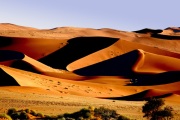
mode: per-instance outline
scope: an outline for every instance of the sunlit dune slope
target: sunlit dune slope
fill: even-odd
[[[12,50],[21,52],[35,59],[39,59],[57,50],[61,48],[65,45],[66,45],[67,40],[61,39],[57,40],[51,39],[33,38],[24,38],[12,37],[8,37],[0,36],[0,50]]]
[[[151,89],[147,90],[134,94],[128,96],[120,97],[110,97],[105,99],[121,100],[132,100],[130,101],[142,100],[153,97],[159,97],[164,98],[174,96],[179,96],[180,98],[179,92],[180,94],[180,91],[170,91],[162,90]],[[178,101],[179,103],[179,100],[175,100]]]
[[[123,31],[115,30],[107,28],[105,29],[99,29],[87,28],[69,27],[59,27],[51,29],[38,29],[21,26],[8,23],[3,23],[1,24],[0,25],[0,35],[3,36],[20,37],[37,38],[61,39],[70,39],[76,37],[82,36],[87,37],[92,36],[107,37],[111,37],[118,38],[121,36],[134,36],[134,34],[133,33],[127,34],[129,33],[124,34],[125,32]]]
[[[167,35],[171,35],[180,36],[180,27],[169,27],[165,29],[164,29],[162,33],[163,34]]]
[[[65,79],[69,79],[78,80],[84,79],[86,78],[82,77],[70,72],[58,69],[55,69],[44,64],[35,60],[36,59],[31,58],[27,56],[22,53],[16,51],[8,50],[0,50],[0,64],[5,63],[3,62],[7,60],[11,60],[11,61],[9,65],[10,66],[20,69],[33,72],[49,76]],[[18,60],[18,64],[17,62]]]
[[[116,108],[129,115],[129,110],[133,110],[133,112],[138,105],[137,113],[133,113],[134,116],[141,115],[142,101],[150,97],[159,97],[163,98],[175,106],[180,104],[180,66],[180,55],[179,28],[168,28],[164,30],[158,30],[148,29],[132,32],[123,31],[106,28],[99,29],[67,27],[59,27],[51,29],[37,29],[10,24],[0,24],[0,97],[4,99],[0,101],[0,105],[4,105],[3,101],[6,103],[0,111],[1,112],[9,108],[8,104],[19,108],[27,108],[31,107],[37,110],[44,110],[49,113],[57,111],[66,112],[72,108],[78,110],[83,106],[88,106],[93,104],[96,107],[103,106]],[[120,109],[121,105],[118,102],[126,102],[131,100],[131,104],[127,103]],[[176,107],[175,109],[180,111],[180,107]],[[140,99],[141,104],[138,103]]]
[[[0,31],[7,30],[17,30],[15,31],[24,30],[38,30],[36,28],[28,27],[17,25],[9,23],[0,23]]]
[[[128,76],[133,74],[133,72],[144,73],[159,73],[169,71],[176,71],[180,70],[179,66],[176,65],[179,64],[180,64],[180,60],[176,58],[159,55],[146,52],[145,52],[141,50],[135,50],[125,54],[109,59],[92,65],[78,69],[77,68],[74,72],[80,75],[88,76],[92,76],[110,75]]]
[[[67,68],[69,71],[73,71],[77,69],[83,68],[84,67],[89,66],[96,63],[101,62],[108,59],[116,57],[129,52],[133,50],[140,49],[141,49],[150,53],[153,53],[158,55],[162,55],[162,58],[165,58],[165,56],[169,56],[166,58],[172,57],[176,58],[180,58],[180,54],[167,51],[168,50],[164,50],[154,47],[152,47],[144,45],[137,43],[127,41],[123,40],[118,40],[117,42],[110,46],[99,51],[93,53],[80,59],[73,62],[68,65]],[[131,57],[130,57],[126,59],[135,59]],[[158,58],[156,57],[152,58],[153,60],[154,58],[158,61],[160,61],[156,59]],[[166,62],[161,61],[164,63]],[[145,60],[147,60],[146,58]],[[126,62],[125,60],[124,62]],[[170,60],[169,62],[171,62]],[[133,63],[133,60],[132,61]]]
[[[62,69],[66,69],[66,66],[70,63],[76,60],[86,56],[92,53],[100,50],[111,45],[117,41],[119,39],[117,38],[99,37],[79,37],[75,38],[68,40],[68,44],[67,45],[60,49],[59,49],[51,54],[44,57],[39,60],[41,62],[45,64],[54,68]]]

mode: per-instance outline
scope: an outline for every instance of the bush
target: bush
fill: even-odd
[[[30,114],[34,116],[37,116],[37,114],[34,110],[30,110]]]
[[[36,117],[37,115],[37,117],[41,117],[41,118],[45,116],[41,113],[37,113]]]
[[[30,109],[25,109],[26,114],[27,113],[30,113]]]
[[[14,108],[10,108],[9,110],[8,108],[7,114],[11,116],[13,114],[17,112],[18,111]]]
[[[148,100],[142,108],[142,113],[143,111],[144,115],[143,117],[146,117],[151,120],[155,120],[169,118],[167,119],[173,118],[173,114],[172,111],[173,111],[172,107],[164,107],[164,109],[162,109],[162,107],[165,103],[163,102],[165,101],[159,98],[152,98]]]
[[[72,113],[73,114],[65,113],[64,116],[66,118],[73,118],[77,119],[84,118],[90,118],[91,114],[90,115],[90,110],[83,108],[85,109],[81,109],[80,111]]]
[[[104,120],[108,120],[112,118],[118,118],[118,115],[115,110],[108,109],[108,108],[101,107],[99,108],[95,108],[94,111],[94,116],[99,117],[100,117]]]
[[[117,120],[130,120],[130,119],[124,116],[120,115]]]
[[[28,119],[28,116],[26,112],[24,111],[20,112],[20,114],[19,119]]]
[[[90,107],[88,109],[84,108],[79,111],[70,114],[68,113],[64,113],[66,114],[54,116],[44,115],[41,113],[36,113],[35,111],[27,109],[23,110],[18,110],[18,111],[13,108],[9,109],[7,112],[13,120],[22,120],[29,119],[28,113],[29,114],[30,114],[37,118],[38,119],[55,120],[129,120],[129,119],[116,113],[116,112],[117,111],[102,107],[98,108]],[[166,111],[170,109],[168,108],[166,108]]]
[[[0,114],[0,119],[5,119],[12,120],[12,119],[9,115],[5,114]]]

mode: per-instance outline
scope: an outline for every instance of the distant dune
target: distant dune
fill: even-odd
[[[180,88],[180,27],[169,27],[163,30],[159,29],[156,30],[148,28],[130,32],[129,31],[115,30],[108,28],[96,29],[88,28],[60,27],[49,29],[39,29],[6,23],[1,23],[0,28],[0,96],[3,100],[0,100],[0,106],[4,106],[0,109],[0,113],[11,107],[23,109],[29,107],[41,112],[45,112],[50,114],[57,113],[57,111],[64,112],[72,112],[78,110],[83,106],[87,106],[91,105],[96,107],[101,106],[110,107],[110,106],[123,114],[131,116],[133,118],[142,119],[141,107],[146,99],[152,97],[156,97],[163,98],[167,101],[168,105],[172,105],[175,109],[176,114],[175,117],[179,120],[180,112]]]

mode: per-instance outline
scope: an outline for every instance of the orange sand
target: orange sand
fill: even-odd
[[[16,58],[5,61],[5,59],[7,54],[0,53],[0,77],[2,77],[0,83],[0,107],[0,113],[11,107],[24,108],[29,107],[33,109],[38,110],[47,114],[58,114],[57,111],[61,113],[66,112],[72,112],[89,105],[110,107],[117,110],[119,112],[132,118],[142,119],[141,107],[145,103],[142,101],[127,101],[137,99],[142,100],[149,97],[162,97],[166,100],[168,105],[172,105],[177,113],[175,117],[178,119],[180,108],[179,104],[180,102],[180,82],[177,74],[180,70],[180,44],[179,39],[168,40],[165,38],[156,38],[148,34],[120,31],[106,28],[97,30],[97,29],[65,27],[42,30],[10,24],[0,24],[0,50],[7,50],[16,51],[24,56],[23,58],[17,57],[15,51],[12,55]],[[67,65],[67,71],[60,68],[56,69],[40,62],[38,60],[52,54],[54,52],[59,50],[68,44],[68,40],[75,37],[79,37],[82,36],[91,37],[96,36],[119,38],[118,41],[111,45],[72,62]],[[114,76],[101,75],[97,76],[85,76],[75,74],[77,70],[93,70],[97,66],[103,64],[101,70],[105,69],[108,71],[108,65],[111,64],[115,66],[121,63],[112,63],[111,61],[120,59],[123,55],[127,55],[133,51],[137,52],[136,58],[128,58],[137,60],[126,71],[138,75],[138,80],[142,77],[142,84],[139,85],[130,83],[132,76],[128,74],[127,76],[120,75]],[[18,61],[27,65],[32,68],[27,68],[27,71],[19,68],[15,68],[11,67]],[[174,35],[178,36],[179,33],[168,29],[159,34],[171,36]],[[147,85],[143,75],[145,75],[152,77],[147,80]],[[159,83],[155,80],[156,76],[161,79]],[[169,78],[163,82],[164,77],[168,76]],[[53,64],[61,64],[61,60],[59,62]],[[117,70],[122,70],[120,66]],[[178,28],[170,28],[174,30]],[[148,84],[149,81],[152,84]]]

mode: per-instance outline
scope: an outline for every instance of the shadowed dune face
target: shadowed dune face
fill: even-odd
[[[133,32],[144,34],[150,34],[151,37],[162,39],[169,40],[180,40],[180,36],[175,35],[174,33],[176,33],[180,31],[179,29],[175,29],[167,28],[166,30],[170,29],[171,30],[173,31],[170,33],[172,35],[167,35],[162,33],[165,31],[159,29],[157,30],[150,29],[146,28],[147,29],[137,30],[139,31],[135,31]],[[163,34],[159,34],[160,33],[161,33]]]
[[[85,76],[131,76],[132,74],[132,68],[133,66],[137,61],[139,57],[139,51],[137,50],[135,50],[130,52],[114,58],[100,62],[96,64],[79,69],[75,70],[74,73]]]
[[[135,101],[139,101],[146,100],[152,97],[159,98],[163,98],[168,97],[172,95],[172,93],[167,91],[166,92],[162,91],[154,90],[147,90],[134,94],[128,96],[120,97],[113,97],[105,98],[105,99],[120,100],[124,100]]]
[[[71,63],[67,66],[67,68],[69,71],[73,71],[77,69],[83,68],[89,66],[103,61],[106,60],[116,57],[129,52],[133,50],[141,49],[145,51],[151,53],[155,53],[150,56],[156,56],[158,57],[153,57],[154,58],[157,60],[153,59],[154,62],[158,61],[157,58],[159,59],[161,59],[165,60],[164,57],[166,58],[166,56],[174,58],[180,58],[180,54],[172,52],[166,51],[168,50],[163,50],[158,48],[144,45],[137,43],[132,42],[123,40],[118,40],[117,42],[112,45],[108,47],[93,53],[77,60]],[[148,60],[150,59],[145,59],[145,61]],[[163,55],[159,57],[158,55]],[[147,63],[150,64],[151,62]],[[168,62],[167,59],[166,62]],[[152,57],[149,57],[150,58],[152,58]],[[177,59],[176,61],[178,61]]]
[[[133,32],[140,33],[144,33],[157,34],[162,32],[163,30],[158,29],[158,30],[151,29],[147,28],[144,29],[136,31]]]
[[[39,59],[61,48],[65,45],[66,45],[67,40],[61,39],[56,40],[54,39],[35,38],[26,38],[14,37],[0,36],[0,50],[11,50],[20,52],[29,56],[35,59]]]
[[[22,59],[25,57],[24,54],[23,54],[19,52],[8,50],[0,50],[0,62],[11,60]]]
[[[180,40],[180,36],[176,36],[170,35],[172,36],[166,35],[156,34],[152,34],[151,37],[163,39],[168,40]]]
[[[25,102],[34,101],[47,102],[48,104],[44,104],[44,107],[49,108],[49,102],[56,98],[57,105],[53,104],[53,110],[60,107],[62,109],[59,105],[60,100],[65,106],[64,102],[70,101],[70,102],[74,103],[75,98],[81,96],[81,98],[76,99],[77,104],[71,106],[68,105],[69,108],[79,107],[80,101],[88,104],[91,103],[86,101],[95,96],[93,103],[100,105],[103,105],[101,103],[97,103],[95,98],[101,98],[106,99],[135,101],[144,100],[150,97],[161,97],[174,102],[180,103],[180,66],[180,45],[178,33],[178,27],[177,31],[169,30],[171,31],[146,29],[134,32],[120,31],[106,28],[97,30],[96,29],[63,27],[49,30],[40,30],[17,26],[9,25],[6,28],[3,24],[4,30],[2,28],[0,23],[0,35],[8,35],[6,36],[0,36],[0,91],[7,90],[4,92],[0,93],[0,97],[7,99],[11,99],[5,95],[6,92],[11,96],[13,100],[24,98],[28,101]],[[112,101],[108,100],[105,100],[105,105],[111,106]],[[44,109],[42,104],[38,104],[34,107]],[[117,109],[119,105],[118,103],[123,101],[117,101],[112,103],[115,104]],[[52,39],[46,39],[48,35]],[[23,101],[21,105],[26,105]],[[12,26],[13,30],[9,30]],[[64,98],[68,96],[68,100]],[[40,98],[39,96],[44,96]]]
[[[128,85],[132,86],[130,85],[135,86],[145,86],[156,85],[167,84],[175,82],[179,82],[180,80],[180,71],[167,71],[169,72],[165,72],[156,74],[134,74],[134,75],[131,80],[131,81],[133,83],[129,84]]]
[[[41,59],[39,61],[45,64],[54,68],[62,69],[66,69],[66,66],[70,63],[76,60],[92,53],[99,50],[111,45],[111,44],[115,43],[118,39],[116,38],[98,37],[78,37],[76,38],[75,38],[68,40],[68,44],[61,49],[60,49],[49,55],[44,57]]]
[[[4,71],[1,69],[0,70],[0,80],[1,78],[0,82],[0,86],[19,86],[19,85],[13,77],[12,77]]]
[[[10,66],[11,67],[23,70],[28,71],[35,73],[41,74],[40,73],[42,72],[40,72],[33,67],[33,65],[31,65],[31,64],[26,62],[22,60],[17,60],[13,62],[12,62]]]

